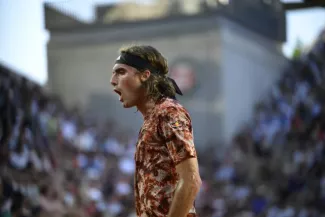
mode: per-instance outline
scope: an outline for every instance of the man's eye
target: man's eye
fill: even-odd
[[[119,75],[123,75],[127,72],[123,71],[118,71],[117,74]]]

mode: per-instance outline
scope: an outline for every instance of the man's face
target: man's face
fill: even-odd
[[[114,90],[120,97],[119,99],[122,103],[125,108],[129,108],[138,105],[143,97],[144,97],[144,91],[142,87],[140,76],[140,72],[139,74],[136,69],[130,66],[123,64],[115,64],[113,68],[113,73],[111,77],[110,83],[114,86]]]

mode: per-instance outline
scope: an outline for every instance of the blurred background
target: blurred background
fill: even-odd
[[[310,217],[325,216],[325,13],[325,0],[135,0],[0,0],[0,210],[0,217],[69,217],[134,217],[133,192],[134,154],[137,134],[142,122],[141,114],[134,109],[123,109],[109,84],[112,68],[121,46],[132,44],[150,44],[162,52],[169,60],[170,74],[178,83],[184,94],[179,100],[189,111],[193,120],[195,143],[199,156],[200,172],[204,183],[195,203],[200,217]]]

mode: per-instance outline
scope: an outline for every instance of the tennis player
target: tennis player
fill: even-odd
[[[201,180],[198,167],[197,155],[193,141],[193,130],[190,116],[186,109],[176,100],[176,94],[182,95],[181,91],[174,80],[168,77],[168,68],[167,61],[158,50],[151,46],[131,46],[126,48],[122,48],[113,68],[113,73],[110,81],[124,108],[136,107],[140,111],[143,116],[144,121],[139,133],[135,156],[135,163],[136,167],[134,184],[135,204],[137,217],[195,217],[197,216],[194,204],[195,199],[199,191],[201,184]]]

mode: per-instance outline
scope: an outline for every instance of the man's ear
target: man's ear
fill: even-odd
[[[140,78],[142,82],[144,82],[148,80],[151,74],[152,73],[148,70],[144,70],[146,71],[141,72]]]

